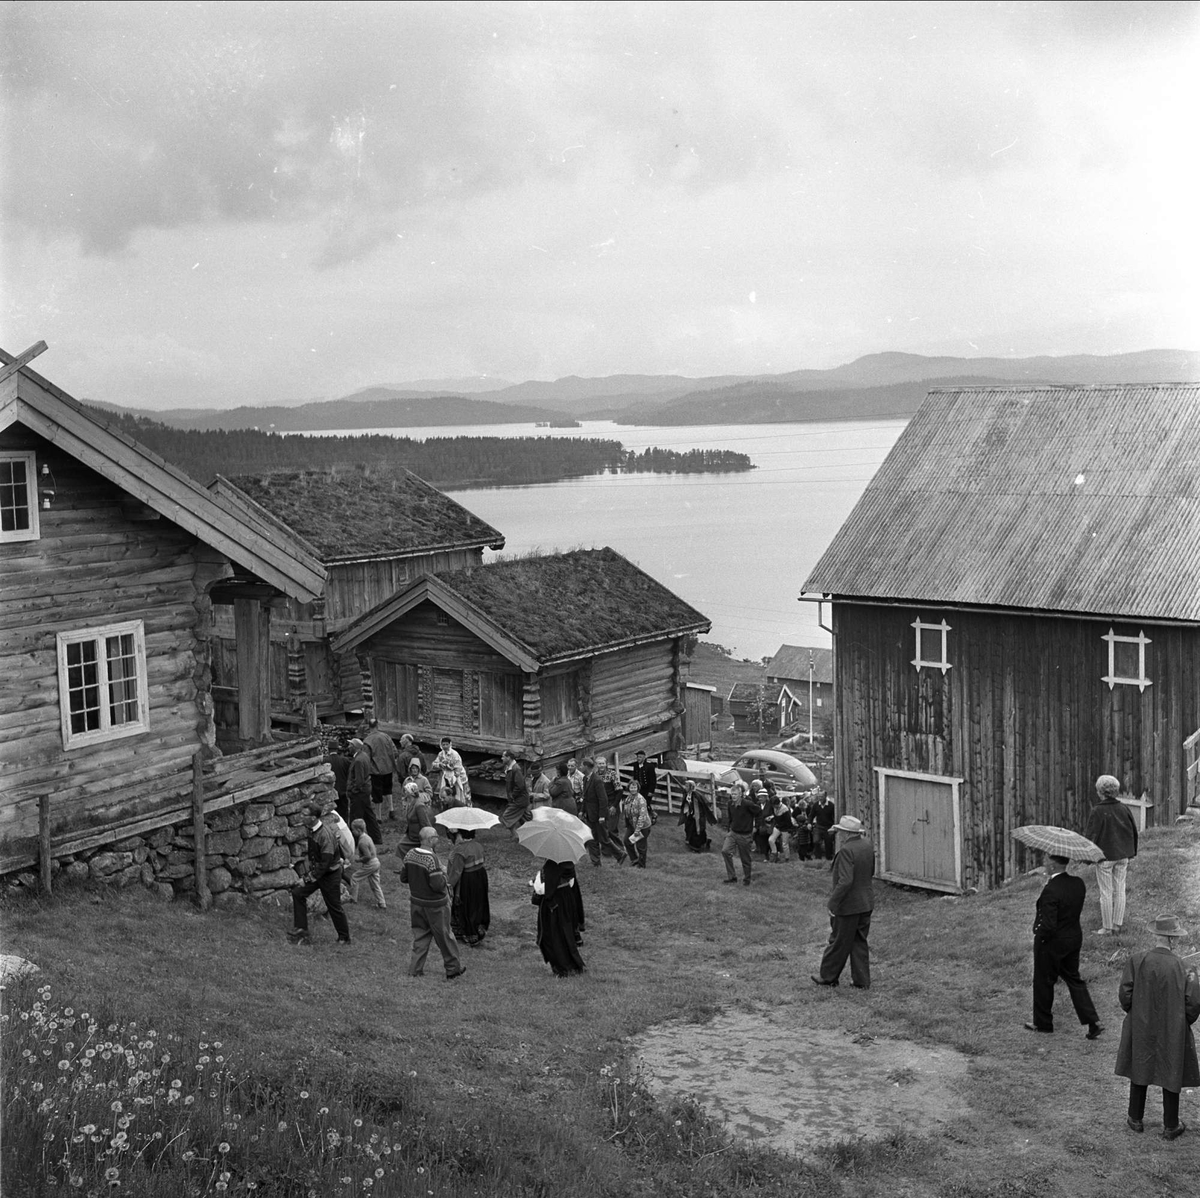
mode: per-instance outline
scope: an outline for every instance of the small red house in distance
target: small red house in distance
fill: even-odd
[[[1011,834],[1021,824],[1053,824],[1083,830],[1099,773],[1116,774],[1128,795],[1148,795],[1153,822],[1168,823],[1186,806],[1188,767],[1200,721],[1200,384],[937,389],[929,394],[803,586],[831,600],[834,640],[836,783],[842,805],[875,826],[882,876],[948,891],[999,884],[1032,864]]]
[[[687,659],[696,637],[710,628],[709,620],[610,547],[496,561],[483,566],[422,577],[350,624],[332,643],[335,653],[356,655],[372,686],[374,711],[382,727],[395,737],[407,731],[429,746],[448,733],[465,755],[493,756],[510,747],[527,760],[552,761],[586,753],[682,750]]]

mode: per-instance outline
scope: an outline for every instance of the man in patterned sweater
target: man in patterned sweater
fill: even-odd
[[[409,970],[410,976],[422,977],[431,942],[435,942],[442,954],[447,980],[456,978],[465,972],[451,925],[451,902],[446,876],[433,848],[438,836],[435,828],[427,826],[420,829],[420,846],[406,853],[400,873],[400,880],[410,888],[410,910],[413,944]]]

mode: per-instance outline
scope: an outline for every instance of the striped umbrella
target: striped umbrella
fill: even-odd
[[[1030,825],[1015,829],[1012,834],[1019,842],[1049,855],[1063,857],[1074,861],[1095,862],[1105,859],[1105,852],[1087,838],[1071,830],[1053,826]]]

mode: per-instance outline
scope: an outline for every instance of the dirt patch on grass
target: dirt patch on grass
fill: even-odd
[[[725,1122],[732,1136],[803,1157],[819,1147],[856,1139],[876,1140],[900,1131],[925,1135],[965,1115],[968,1057],[950,1048],[926,1046],[849,1031],[799,1028],[787,1011],[728,1012],[703,1025],[674,1022],[656,1026],[633,1042],[645,1082],[654,1093],[693,1097],[707,1113]]]

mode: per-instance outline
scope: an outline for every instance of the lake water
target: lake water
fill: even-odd
[[[539,429],[523,424],[361,430],[420,439],[443,436],[494,436],[601,437],[619,440],[628,448],[726,448],[748,454],[757,469],[737,474],[657,475],[605,475],[530,486],[448,491],[456,500],[506,535],[505,554],[612,546],[713,620],[708,638],[751,660],[774,654],[782,643],[827,646],[831,639],[819,626],[816,604],[797,602],[802,583],[905,426],[905,420],[882,421],[730,426],[634,427],[587,421],[581,429]]]

